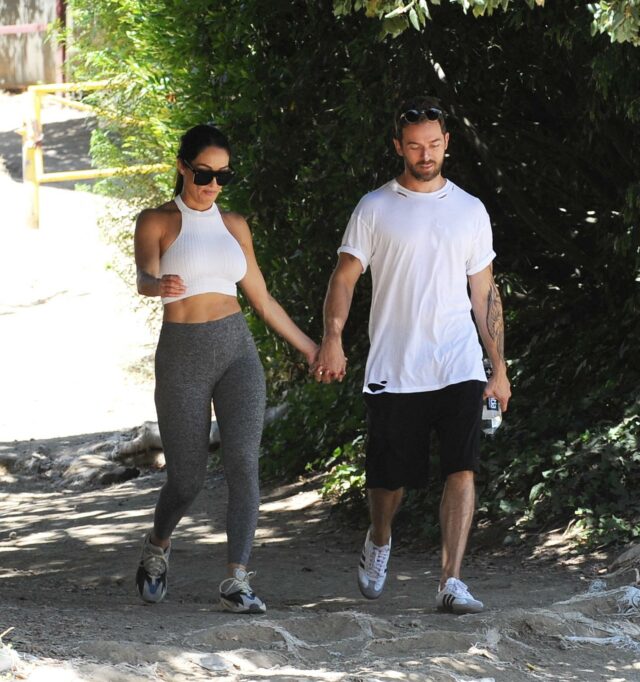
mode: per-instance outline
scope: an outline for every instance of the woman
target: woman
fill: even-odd
[[[156,353],[156,408],[167,467],[167,481],[162,487],[155,511],[153,531],[145,537],[136,582],[140,596],[147,602],[158,603],[166,594],[171,534],[203,486],[207,466],[212,400],[220,430],[222,458],[229,494],[227,514],[228,577],[219,584],[222,608],[238,613],[263,613],[267,606],[250,588],[247,566],[255,532],[259,504],[258,457],[265,407],[265,382],[262,366],[236,296],[236,282],[261,319],[313,363],[318,346],[298,328],[268,292],[255,257],[249,227],[242,216],[229,212],[221,213],[216,204],[221,188],[232,179],[229,142],[215,126],[204,124],[188,130],[182,138],[177,161],[178,173],[174,199],[154,209],[145,209],[138,217],[135,233],[135,252],[138,292],[147,296],[160,296],[164,305],[163,323]]]

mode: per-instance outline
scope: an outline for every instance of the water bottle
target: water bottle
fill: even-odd
[[[490,436],[494,435],[496,431],[502,423],[502,413],[500,404],[495,397],[490,396],[484,399],[482,413],[482,431],[486,434]],[[487,378],[490,378],[492,371],[489,361],[485,358],[483,363]]]
[[[485,399],[484,398],[482,414],[482,431],[489,436],[493,435],[502,423],[502,414],[499,402],[495,397],[490,396]]]

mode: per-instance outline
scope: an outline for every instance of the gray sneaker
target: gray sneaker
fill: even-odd
[[[145,602],[158,603],[165,597],[167,590],[167,578],[170,547],[164,550],[160,547],[151,544],[149,534],[144,539],[141,556],[136,575],[136,585],[139,595]]]
[[[224,610],[235,613],[254,614],[261,614],[266,612],[266,605],[255,593],[250,585],[251,578],[255,576],[255,572],[248,572],[239,568],[235,568],[233,576],[222,581],[219,586],[220,594],[220,602]]]
[[[371,529],[368,529],[358,568],[358,585],[363,596],[369,599],[377,599],[382,593],[387,575],[387,565],[390,554],[391,546],[391,537],[388,544],[383,546],[378,546],[374,545],[370,538],[371,533]]]

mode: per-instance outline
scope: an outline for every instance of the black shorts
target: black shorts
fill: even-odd
[[[366,487],[393,490],[403,487],[418,488],[425,487],[429,478],[430,442],[433,429],[439,438],[440,468],[443,479],[455,472],[467,470],[478,471],[481,427],[482,399],[485,382],[471,380],[450,385],[438,390],[418,393],[394,393],[364,394],[367,411],[368,435],[366,453]]]

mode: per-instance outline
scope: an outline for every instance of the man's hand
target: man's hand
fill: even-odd
[[[500,404],[502,412],[506,412],[511,394],[510,382],[507,376],[506,368],[501,368],[493,372],[489,378],[483,394],[485,399],[488,397],[495,397]]]
[[[316,381],[327,384],[336,380],[341,382],[346,374],[346,367],[347,359],[344,354],[341,341],[339,337],[325,338],[322,342],[318,353],[316,361],[311,367],[310,372],[314,377]]]
[[[363,266],[359,259],[350,254],[341,253],[336,267],[330,279],[324,306],[324,335],[316,361],[309,371],[317,381],[328,384],[335,380],[342,381],[346,372],[346,359],[342,346],[342,332],[348,316],[355,285],[363,270]]]

